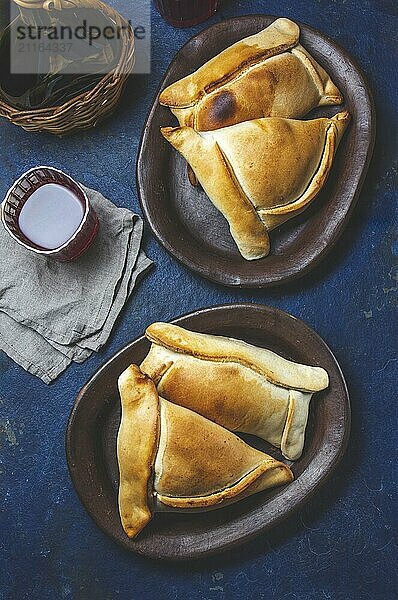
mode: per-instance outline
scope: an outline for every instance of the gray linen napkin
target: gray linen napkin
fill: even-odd
[[[143,225],[140,218],[127,209],[118,208],[96,191],[85,188],[99,219],[100,225],[99,232],[92,246],[76,262],[62,263],[30,252],[20,246],[0,226],[0,348],[25,369],[49,384],[72,362],[82,362],[107,341],[119,313],[134,288],[138,278],[152,263],[140,249]]]

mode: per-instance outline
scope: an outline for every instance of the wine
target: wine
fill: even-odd
[[[210,18],[217,10],[219,4],[219,0],[156,0],[157,9],[167,22],[176,27],[191,27]]]

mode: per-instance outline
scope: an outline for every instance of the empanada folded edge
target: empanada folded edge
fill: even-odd
[[[270,232],[273,229],[281,223],[276,219],[279,217],[283,219],[285,215],[290,219],[302,212],[317,196],[326,182],[332,167],[335,155],[339,144],[351,118],[349,111],[342,111],[329,119],[329,123],[326,129],[325,140],[320,162],[317,169],[313,175],[302,195],[290,203],[266,209],[259,209],[258,213]]]
[[[193,129],[189,127],[162,127],[161,132],[164,138],[176,149],[183,154],[214,205],[224,216],[227,220],[231,234],[242,256],[247,260],[255,260],[268,256],[270,249],[270,242],[267,229],[254,207],[240,186],[228,161],[217,142],[211,139],[205,139]]]
[[[291,120],[272,117],[241,123],[215,131],[199,133],[190,127],[162,127],[161,134],[188,162],[210,200],[228,221],[231,234],[242,256],[248,261],[267,257],[270,251],[269,232],[302,212],[316,197],[324,185],[330,173],[337,148],[350,119],[349,111],[343,111],[330,118],[320,118],[308,121]],[[295,173],[286,172],[285,178],[281,177],[284,166],[283,162],[271,164],[269,171],[262,176],[255,172],[255,188],[248,192],[253,176],[251,169],[257,155],[270,144],[286,142],[286,151],[295,156],[298,151],[297,146],[287,138],[279,139],[282,128],[300,132],[310,151],[312,136],[315,130],[319,136],[320,159],[314,165],[314,171],[302,177],[303,186],[295,195],[294,183],[299,181],[300,153],[294,166]],[[274,191],[265,193],[261,184],[274,178],[278,183],[273,189],[283,189],[292,176],[291,201],[286,201]],[[251,147],[246,146],[238,157],[224,148],[242,139],[249,140]]]
[[[313,394],[327,388],[329,384],[329,374],[321,367],[304,365],[287,360],[271,351],[256,347],[236,339],[193,332],[169,323],[155,323],[147,328],[146,336],[152,343],[149,351],[142,363],[140,368],[152,378],[160,394],[169,401],[187,407],[231,431],[247,433],[257,436],[280,448],[284,457],[293,461],[300,457],[303,450],[310,403]]]
[[[198,131],[214,130],[248,120],[271,116],[291,118],[301,118],[318,106],[342,104],[343,99],[341,93],[327,72],[299,42],[300,32],[299,26],[289,19],[279,18],[258,33],[238,41],[208,61],[194,72],[170,85],[162,91],[159,97],[160,104],[168,107],[178,120],[180,126],[189,126]],[[293,88],[289,94],[289,85]],[[295,95],[294,86],[298,91]]]
[[[289,19],[279,17],[270,26],[253,35],[243,39],[230,46],[208,61],[193,73],[170,85],[162,91],[159,97],[160,104],[173,108],[186,108],[192,106],[201,98],[205,91],[215,87],[217,83],[221,84],[233,75],[262,59],[273,56],[279,53],[290,49],[298,43],[300,32],[298,25]]]
[[[159,416],[158,395],[152,381],[135,365],[130,365],[120,376],[118,380],[118,387],[121,400],[121,420],[117,438],[117,456],[119,468],[119,487],[118,500],[120,519],[125,533],[132,538],[136,537],[152,518],[152,510],[149,492],[153,475],[153,465],[155,460],[159,430]]]
[[[329,384],[329,377],[326,371],[321,367],[304,365],[290,361],[269,350],[252,346],[240,340],[226,337],[195,332],[170,323],[156,322],[147,327],[145,334],[148,340],[175,352],[189,355],[206,360],[224,362],[237,362],[252,369],[262,375],[273,384],[283,387],[295,389],[304,392],[316,392],[327,388]]]
[[[152,380],[135,365],[130,365],[121,375],[118,382],[122,408],[122,415],[117,440],[117,454],[119,469],[119,510],[122,527],[129,538],[135,538],[150,521],[154,512],[204,511],[224,506],[271,487],[283,485],[293,480],[293,473],[287,465],[258,450],[254,449],[232,433],[190,410],[175,405],[160,397]],[[195,489],[204,493],[191,493]]]

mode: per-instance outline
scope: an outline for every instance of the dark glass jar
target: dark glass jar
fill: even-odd
[[[156,6],[159,12],[168,23],[175,27],[191,27],[206,20],[216,13],[221,0],[155,0]]]

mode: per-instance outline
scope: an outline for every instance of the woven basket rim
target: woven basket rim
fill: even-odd
[[[134,32],[130,24],[120,13],[110,6],[100,0],[96,0],[97,4],[102,7],[109,16],[128,26],[122,30],[122,47],[118,63],[115,68],[108,72],[97,82],[95,86],[75,96],[64,103],[42,108],[32,109],[20,109],[6,102],[0,98],[0,107],[10,112],[17,113],[19,119],[35,117],[39,118],[41,117],[48,118],[67,109],[74,104],[80,102],[85,102],[91,96],[96,96],[108,81],[112,86],[113,81],[117,82],[126,80],[130,73],[120,73],[121,66],[129,61],[135,52],[135,43]],[[132,39],[132,44],[127,43]],[[19,18],[18,16],[12,22]]]

